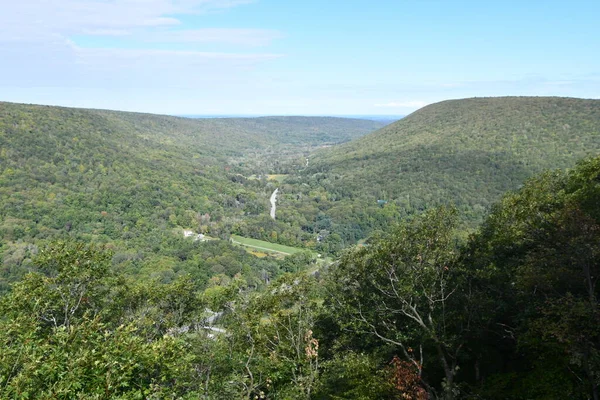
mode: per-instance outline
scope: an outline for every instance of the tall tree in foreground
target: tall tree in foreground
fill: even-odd
[[[224,295],[219,295],[217,290],[212,292],[213,308],[223,312],[223,323],[227,333],[216,338],[228,349],[228,359],[221,369],[219,378],[214,378],[223,382],[229,399],[311,399],[319,371],[319,339],[313,336],[314,321],[318,308],[316,278],[305,274],[289,274],[272,283],[267,291],[260,293],[236,290],[236,282],[223,290]],[[220,301],[221,305],[215,304]]]
[[[478,295],[480,308],[478,326],[479,337],[472,337],[482,352],[478,358],[483,360],[479,385],[485,398],[538,398],[551,399],[574,398],[599,398],[600,372],[600,312],[598,280],[600,273],[600,157],[581,162],[577,168],[566,173],[558,172],[547,173],[528,182],[519,192],[508,194],[495,208],[465,252],[463,262],[470,275],[470,286]]]
[[[456,395],[455,379],[458,369],[459,357],[463,344],[458,333],[463,325],[468,322],[456,304],[461,284],[452,270],[456,255],[453,231],[456,223],[456,211],[448,208],[439,208],[409,222],[402,224],[389,235],[374,241],[370,245],[346,254],[332,271],[329,280],[329,295],[326,301],[333,315],[337,315],[344,330],[350,329],[354,332],[366,332],[397,350],[404,361],[395,361],[396,368],[413,369],[420,385],[432,395],[441,388],[442,398],[451,399]],[[440,369],[442,373],[441,382],[435,382],[435,375]]]

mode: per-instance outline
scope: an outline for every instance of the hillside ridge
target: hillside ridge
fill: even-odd
[[[492,97],[449,100],[429,105],[400,120],[355,140],[316,152],[310,159],[310,164],[296,181],[299,185],[306,184],[313,191],[322,190],[318,206],[320,218],[332,222],[333,231],[340,232],[344,241],[351,242],[367,236],[374,229],[383,229],[390,214],[399,220],[440,204],[455,204],[468,224],[473,227],[479,223],[490,207],[506,191],[517,189],[528,178],[547,169],[572,168],[577,160],[600,153],[600,100],[556,97]],[[287,201],[293,209],[305,207],[306,197],[296,201],[291,194]],[[287,191],[302,190],[300,185]],[[287,202],[282,199],[282,211]]]
[[[284,244],[299,244],[302,232],[269,220],[269,195],[272,190],[267,177],[289,158],[305,164],[304,153],[320,145],[346,141],[381,127],[377,122],[336,119],[301,118],[269,120],[195,120],[178,117],[125,112],[31,105],[0,102],[0,292],[6,288],[6,278],[16,279],[28,270],[31,258],[47,241],[68,237],[87,242],[106,244],[116,250],[115,263],[137,274],[173,277],[176,271],[187,271],[207,278],[223,269],[217,266],[215,271],[191,265],[192,256],[183,256],[178,249],[186,247],[182,233],[185,228],[226,239],[233,229],[255,231],[264,226],[264,218],[270,224],[268,233],[289,231]],[[241,264],[232,263],[231,276],[241,271]],[[251,175],[264,177],[248,179]]]

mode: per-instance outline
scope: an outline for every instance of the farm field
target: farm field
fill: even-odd
[[[270,174],[268,175],[267,176],[268,180],[272,180],[276,181],[280,183],[283,183],[288,176],[288,174]]]
[[[302,249],[268,242],[260,240],[249,238],[244,237],[236,235],[231,235],[231,239],[233,243],[248,247],[262,251],[280,253],[278,254],[289,255],[303,251],[307,251],[304,249]]]

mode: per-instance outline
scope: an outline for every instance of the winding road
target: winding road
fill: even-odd
[[[276,208],[276,204],[277,198],[278,189],[279,188],[275,189],[270,198],[271,208],[270,214],[271,218],[275,219]]]

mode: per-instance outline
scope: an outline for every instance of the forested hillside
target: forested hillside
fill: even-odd
[[[0,236],[3,261],[0,284],[8,277],[17,277],[27,269],[30,259],[45,241],[62,237],[107,244],[117,249],[114,260],[133,273],[169,277],[182,270],[193,272],[205,281],[210,275],[225,271],[231,276],[250,265],[258,276],[257,259],[243,260],[239,254],[234,256],[236,268],[217,262],[213,272],[200,255],[204,250],[190,251],[182,236],[183,228],[225,239],[234,225],[244,225],[247,218],[264,216],[268,221],[270,188],[265,179],[246,179],[240,173],[268,173],[269,164],[256,172],[243,163],[245,157],[270,154],[279,148],[302,159],[307,148],[344,141],[373,130],[382,124],[371,121],[330,118],[279,117],[252,119],[217,119],[201,120],[133,113],[0,103]]]
[[[389,0],[385,1],[167,0],[0,0],[0,400],[600,400],[600,0],[534,1]]]
[[[303,134],[330,129],[339,140],[348,120],[328,129],[336,120],[319,120],[279,119],[218,121],[220,128],[203,129],[216,122],[126,113],[5,104],[0,108],[1,210],[0,348],[0,398],[132,398],[279,399],[532,399],[597,398],[600,384],[598,293],[600,157],[589,158],[576,165],[576,156],[599,152],[599,101],[568,99],[498,98],[445,102],[426,108],[389,127],[345,145],[311,153],[334,139]],[[473,224],[504,187],[523,187],[502,197],[471,236],[465,235],[465,218]],[[298,246],[277,257],[258,251],[269,244],[249,237]],[[276,186],[281,194],[275,221],[269,216],[269,197]],[[575,168],[546,172],[528,181],[524,177],[556,164]],[[371,233],[367,245],[348,250],[348,244]],[[280,150],[287,154],[276,162],[263,163]],[[290,173],[266,176],[269,168],[287,169]],[[275,139],[285,128],[295,133]],[[191,230],[193,238],[183,238],[183,229]]]
[[[55,243],[41,250],[32,263],[37,271],[24,276],[0,301],[0,398],[113,399],[163,398],[174,399],[315,399],[406,400],[504,399],[527,400],[597,399],[600,392],[600,326],[598,277],[600,273],[600,158],[592,158],[570,171],[550,171],[527,182],[520,191],[506,194],[466,244],[457,239],[458,213],[451,207],[439,207],[388,229],[365,246],[348,252],[327,269],[310,275],[303,271],[282,276],[267,287],[257,289],[240,275],[227,282],[212,281],[206,289],[198,288],[193,277],[181,277],[168,284],[131,279],[111,264],[112,252],[107,248],[70,241]]]
[[[393,383],[410,399],[596,399],[599,395],[600,376],[598,275],[600,266],[599,228],[600,158],[585,160],[570,172],[558,171],[547,172],[528,181],[518,192],[506,194],[464,247],[456,244],[457,215],[452,208],[434,209],[408,223],[404,222],[367,246],[346,255],[332,271],[326,305],[330,314],[328,324],[315,334],[325,348],[351,349],[352,357],[367,353],[381,362],[396,355]],[[363,387],[372,381],[364,377]]]
[[[504,191],[516,189],[529,177],[545,169],[573,167],[577,159],[600,152],[600,101],[569,98],[539,97],[503,97],[499,98],[479,98],[446,101],[425,107],[397,122],[349,143],[320,151],[311,157],[309,167],[297,178],[288,180],[283,192],[289,195],[282,200],[282,208],[287,206],[293,215],[297,209],[311,210],[314,229],[336,232],[346,244],[365,237],[373,230],[383,228],[391,216],[406,217],[437,205],[451,203],[458,207],[462,219],[468,221],[471,227],[481,220],[490,206]]]

